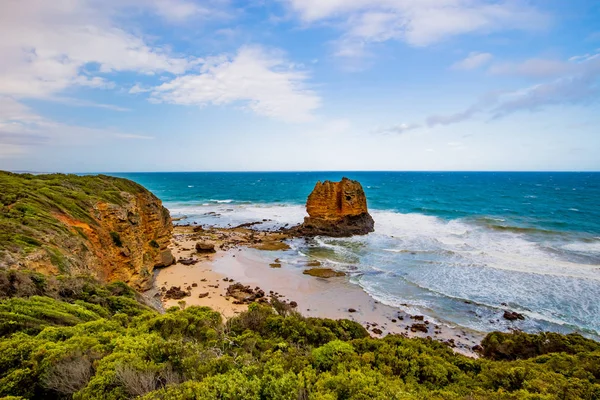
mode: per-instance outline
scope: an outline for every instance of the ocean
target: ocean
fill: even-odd
[[[553,331],[564,333],[578,332],[595,339],[600,339],[600,173],[424,172],[250,172],[246,173],[132,173],[112,174],[139,182],[158,196],[180,224],[193,223],[226,226],[265,220],[257,229],[270,229],[302,223],[305,214],[305,201],[318,180],[340,180],[343,176],[360,181],[367,195],[369,209],[375,221],[375,232],[367,236],[339,239],[320,237],[309,240],[297,239],[282,258],[284,267],[303,266],[308,259],[315,259],[332,268],[347,272],[351,283],[361,287],[376,300],[412,313],[425,314],[435,322],[482,331],[520,329],[528,332]],[[510,322],[502,318],[504,310],[516,311],[527,316],[524,321]]]

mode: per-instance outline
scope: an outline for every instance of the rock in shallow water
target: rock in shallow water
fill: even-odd
[[[346,237],[354,235],[363,235],[374,231],[374,221],[368,212],[366,196],[360,183],[344,177],[340,182],[325,181],[317,183],[313,191],[309,196],[306,207],[310,217],[306,217],[304,223],[295,229],[295,233],[302,236],[311,236],[322,235],[336,237]]]
[[[343,272],[335,271],[331,269],[327,268],[314,268],[303,271],[303,274],[322,278],[327,278],[344,276],[345,274]]]
[[[516,312],[506,311],[505,311],[503,315],[503,318],[510,321],[521,320],[525,320],[525,316],[522,314]]]

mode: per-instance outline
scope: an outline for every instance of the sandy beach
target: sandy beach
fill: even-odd
[[[217,233],[203,230],[201,236],[190,227],[176,227],[171,246],[173,254],[177,260],[193,259],[196,263],[192,265],[185,265],[180,262],[158,271],[155,282],[156,289],[163,294],[162,302],[165,308],[184,305],[207,306],[219,312],[227,319],[247,309],[246,304],[234,304],[234,299],[227,296],[227,288],[234,282],[263,290],[268,295],[277,295],[281,300],[298,303],[296,310],[306,317],[313,317],[354,320],[366,327],[373,336],[380,337],[390,334],[399,334],[409,337],[428,337],[446,343],[462,354],[476,356],[472,348],[480,342],[484,334],[462,328],[448,326],[421,316],[410,315],[400,309],[383,304],[373,299],[357,285],[351,283],[346,275],[324,279],[303,274],[306,268],[286,264],[278,259],[285,251],[285,246],[254,244],[255,249],[248,247],[243,238],[256,233],[246,230],[221,230]],[[208,236],[217,241],[216,254],[198,254],[194,248],[199,238]],[[182,299],[165,299],[164,292],[172,287],[178,287],[190,294]],[[259,250],[266,247],[271,250]]]

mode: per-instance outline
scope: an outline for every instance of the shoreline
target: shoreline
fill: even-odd
[[[427,337],[447,344],[457,352],[472,357],[478,357],[473,347],[478,345],[486,334],[465,328],[436,324],[425,317],[409,314],[398,308],[382,304],[371,297],[359,286],[350,282],[348,276],[337,276],[325,279],[304,274],[305,269],[279,262],[278,258],[290,248],[284,243],[286,235],[276,232],[257,232],[246,227],[228,228],[203,228],[192,226],[176,226],[173,235],[170,247],[177,263],[156,272],[153,294],[160,298],[164,308],[186,306],[207,306],[219,312],[228,319],[246,310],[248,304],[234,304],[234,299],[227,295],[227,288],[235,282],[265,292],[267,296],[274,295],[288,303],[297,302],[296,311],[306,317],[353,320],[364,326],[373,337],[382,337],[388,334],[398,334],[408,337]],[[215,244],[215,254],[199,254],[195,248],[196,243],[209,240]],[[187,295],[176,299],[166,299],[165,292],[173,287],[179,288]],[[193,265],[185,265],[180,262],[194,261]]]

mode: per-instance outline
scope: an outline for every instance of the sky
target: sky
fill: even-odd
[[[415,170],[551,170],[600,171],[600,2],[596,0],[52,0],[0,0],[0,170],[52,172]]]

